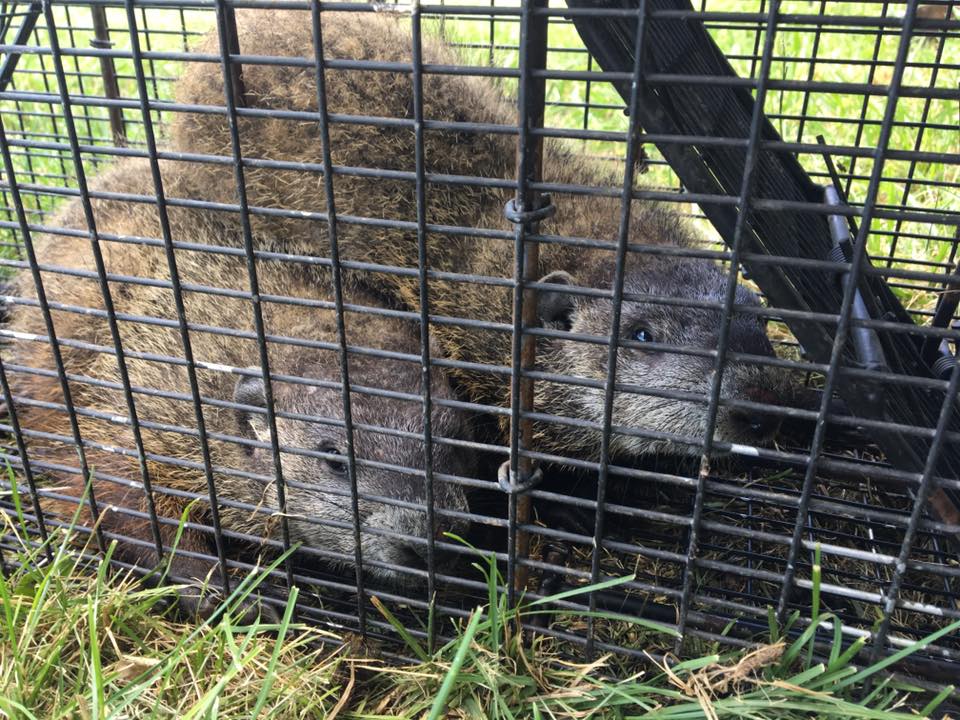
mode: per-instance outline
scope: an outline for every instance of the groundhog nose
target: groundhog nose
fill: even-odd
[[[759,439],[765,440],[773,437],[780,428],[780,418],[775,415],[754,410],[746,410],[736,409],[731,414],[734,422],[739,426],[742,431]]]
[[[739,409],[732,413],[733,419],[740,427],[751,435],[761,439],[766,439],[772,437],[779,430],[781,423],[780,418],[767,413]]]
[[[400,543],[398,564],[425,570],[428,564],[428,544],[425,538],[410,538]],[[441,572],[453,565],[456,559],[455,554],[434,544],[434,564],[436,569]],[[452,528],[445,526],[439,526],[435,532],[434,537],[436,542],[450,542],[444,534]]]
[[[774,414],[755,409],[737,408],[731,413],[734,420],[742,429],[751,435],[761,439],[767,439],[773,437],[779,429],[781,424],[781,418]],[[749,387],[744,390],[745,397],[752,402],[768,405],[779,405],[777,395],[768,388],[756,387]]]

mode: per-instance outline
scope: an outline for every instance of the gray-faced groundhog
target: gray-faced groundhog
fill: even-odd
[[[177,249],[176,253],[199,382],[223,529],[231,534],[280,538],[279,505],[251,303],[235,291],[249,289],[245,257]],[[466,532],[468,507],[464,489],[454,478],[476,477],[473,452],[441,441],[433,443],[435,528],[428,528],[425,510],[422,380],[420,363],[351,353],[348,367],[352,384],[414,396],[406,399],[351,392],[363,565],[374,579],[397,585],[419,580],[429,533]],[[270,341],[268,346],[291,541],[311,546],[329,566],[348,566],[354,562],[354,542],[334,310],[274,301],[263,303],[266,335],[300,339],[299,344]],[[118,546],[120,559],[148,568],[157,564],[133,439],[106,318],[84,309],[104,309],[89,240],[41,234],[34,239],[39,264],[68,272],[43,271],[45,284],[66,369],[105,532],[135,538]],[[173,545],[178,522],[193,496],[207,497],[207,486],[174,302],[163,247],[102,241],[107,273],[147,279],[147,285],[116,279],[110,282],[150,471],[165,546]],[[3,335],[14,340],[4,354],[20,424],[29,435],[29,456],[52,496],[41,500],[44,511],[69,520],[85,487],[77,460],[53,358],[30,271],[25,268],[14,278],[15,297]],[[398,320],[350,312],[346,317],[348,343],[420,356],[417,328]],[[156,205],[96,200],[94,206],[99,232],[130,238],[160,237]],[[313,273],[307,278],[287,264],[258,262],[261,295],[327,300],[333,297]],[[170,207],[172,234],[175,241],[222,244],[224,229],[200,211]],[[152,195],[149,166],[142,160],[124,160],[95,181],[94,190]],[[469,440],[472,435],[464,413],[435,404],[431,420],[434,437]],[[210,575],[213,563],[177,553],[170,574],[198,584]],[[181,551],[214,555],[213,533],[186,528],[178,545]],[[71,203],[51,223],[53,227],[86,228],[79,204]],[[181,599],[185,610],[208,614],[216,602],[191,590]],[[435,367],[430,377],[432,397],[439,404],[453,396],[449,383]],[[209,502],[200,501],[188,512],[190,522],[210,526]],[[90,527],[89,509],[81,517],[81,526]],[[243,408],[223,407],[224,400],[242,404]],[[172,425],[193,429],[177,433]]]
[[[415,169],[415,136],[412,123],[376,125],[356,119],[359,114],[412,121],[414,97],[410,70],[383,69],[383,63],[412,63],[410,19],[326,10],[322,15],[323,49],[326,61],[377,61],[377,69],[325,69],[340,253],[346,260],[417,268]],[[612,424],[646,430],[647,436],[615,434],[610,448],[616,456],[634,457],[650,453],[695,454],[702,439],[721,313],[715,306],[725,295],[726,272],[710,260],[628,254],[617,379],[626,389],[615,394]],[[426,188],[427,253],[430,271],[510,278],[513,274],[513,242],[503,213],[514,174],[515,134],[450,128],[450,122],[516,126],[516,109],[485,78],[429,73],[423,79],[425,171],[432,177]],[[540,226],[545,234],[607,241],[606,249],[578,247],[559,242],[541,243],[539,272],[557,290],[541,294],[540,321],[544,327],[589,337],[540,337],[537,350],[538,370],[592,381],[592,388],[541,379],[536,382],[536,412],[598,424],[602,419],[607,347],[599,341],[610,333],[612,303],[608,298],[561,292],[566,285],[610,290],[614,276],[613,242],[618,234],[619,198],[553,192],[557,215]],[[317,115],[294,120],[250,114],[265,109],[316,113],[318,105],[315,67],[247,64],[242,68],[248,112],[238,118],[243,157],[313,164],[313,170],[246,167],[247,196],[252,207],[294,211],[254,215],[254,225],[280,244],[268,249],[314,256],[328,253],[327,222],[299,214],[327,212],[323,181],[317,166],[324,161]],[[509,406],[512,298],[511,287],[430,279],[430,313],[447,319],[431,329],[445,357],[471,365],[450,370],[457,387],[469,400],[489,406]],[[310,17],[305,11],[238,12],[241,53],[314,59]],[[785,374],[741,361],[729,361],[723,374],[722,398],[778,404],[791,394]],[[629,229],[631,243],[695,247],[698,239],[678,214],[664,206],[634,201]],[[176,113],[172,140],[179,151],[232,156],[227,113]],[[544,150],[544,181],[550,184],[619,187],[622,176],[576,155],[559,142],[547,140]],[[722,405],[714,436],[721,441],[754,445],[769,442],[779,423],[774,416]],[[597,427],[541,422],[538,426],[538,450],[596,459],[601,435]],[[177,85],[179,102],[223,107],[222,69],[215,63],[196,63]],[[419,284],[415,274],[357,273],[355,281],[404,308],[420,308]],[[732,321],[729,349],[734,353],[770,357],[773,349],[756,314],[741,312]],[[237,199],[225,165],[195,164],[208,199],[232,203]],[[437,37],[423,37],[423,62],[434,66],[464,64]],[[740,286],[735,297],[739,306],[758,306],[756,295]],[[492,321],[499,330],[449,322],[450,317]],[[501,238],[471,236],[472,227],[504,231]],[[220,53],[214,33],[199,47],[202,53]],[[359,168],[406,172],[406,176],[374,177]],[[381,219],[408,221],[404,229],[383,227]],[[664,346],[693,349],[693,353],[664,352]],[[677,306],[678,298],[701,306]],[[660,302],[630,296],[666,297]]]

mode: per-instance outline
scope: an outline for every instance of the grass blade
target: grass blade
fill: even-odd
[[[931,716],[947,697],[953,694],[955,687],[953,684],[945,687],[939,692],[924,707],[920,712],[920,717],[927,717]]]
[[[371,602],[381,614],[400,636],[417,658],[423,662],[428,662],[430,658],[429,655],[420,643],[382,602],[377,596],[371,596]]]
[[[91,673],[90,678],[92,710],[92,720],[99,720],[105,709],[104,681],[99,646],[99,639],[97,635],[97,618],[98,598],[95,594],[88,606],[89,649]]]
[[[960,629],[960,619],[918,641],[913,643],[908,646],[862,670],[854,675],[838,683],[837,688],[847,687],[861,681],[894,664],[941,638]]]
[[[809,667],[812,662],[814,647],[816,643],[816,629],[821,621],[820,614],[821,558],[821,544],[816,542],[814,552],[814,561],[811,574],[812,580],[811,626],[815,628],[814,633],[810,637],[805,660],[805,666]]]
[[[290,595],[280,625],[276,642],[268,664],[265,677],[262,682],[261,689],[251,713],[251,719],[259,717],[261,711],[267,700],[268,695],[277,676],[276,670],[283,645],[286,639],[299,590],[295,585],[290,589]]]
[[[459,643],[456,654],[446,674],[428,715],[428,720],[437,720],[445,715],[445,711],[447,700],[453,688],[465,660],[471,644],[479,626],[482,615],[482,608],[477,607],[474,611]]]

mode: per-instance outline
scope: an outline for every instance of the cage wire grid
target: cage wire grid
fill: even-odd
[[[512,600],[524,580],[528,599],[611,577],[636,575],[618,588],[556,603],[561,609],[617,611],[657,619],[696,641],[744,644],[765,631],[768,610],[808,612],[814,548],[822,550],[821,602],[841,620],[844,640],[867,638],[866,658],[891,653],[958,618],[957,515],[936,515],[926,496],[960,491],[958,478],[937,472],[938,454],[958,442],[951,401],[960,379],[952,363],[959,203],[960,26],[952,2],[702,2],[677,10],[646,2],[584,7],[547,2],[376,6],[360,3],[90,0],[4,6],[0,100],[2,266],[33,278],[35,298],[7,289],[6,305],[39,310],[45,331],[31,335],[5,328],[0,380],[6,404],[4,455],[32,501],[38,539],[65,521],[44,510],[46,500],[85,505],[95,517],[106,510],[95,492],[105,486],[136,488],[147,505],[109,509],[148,529],[133,536],[98,525],[78,528],[103,548],[112,540],[164,556],[180,517],[163,515],[168,499],[200,501],[210,515],[186,525],[209,540],[205,549],[177,548],[178,555],[247,573],[254,568],[249,550],[287,551],[291,546],[289,492],[299,489],[280,458],[343,462],[347,482],[329,492],[350,508],[352,521],[331,525],[354,539],[352,554],[306,545],[273,572],[265,600],[281,606],[292,584],[302,588],[299,617],[389,640],[396,634],[369,602],[373,595],[409,618],[410,633],[432,643],[446,638],[447,624],[418,625],[430,607],[442,617],[465,618],[486,587],[469,563],[494,552]],[[616,358],[639,344],[620,335],[620,307],[635,298],[623,284],[627,258],[644,254],[713,260],[735,270],[752,261],[853,277],[835,314],[740,304],[733,272],[721,299],[691,304],[723,313],[715,348],[654,342],[654,352],[710,362],[719,370],[740,363],[804,375],[816,403],[799,407],[722,396],[719,379],[696,399],[708,409],[694,459],[625,462],[611,451],[612,438],[650,438],[651,431],[615,423],[611,390],[689,402],[690,392],[625,384],[615,376]],[[638,117],[639,88],[716,82],[716,78],[652,73],[640,60],[624,70],[602,69],[574,30],[574,20],[633,20],[633,58],[641,59],[655,23],[684,18],[704,24],[757,102],[749,136],[700,138],[651,132]],[[233,20],[235,10],[265,13],[278,6],[299,11],[315,40],[329,14],[387,12],[409,25],[413,52],[402,64],[325,56],[323,42],[302,58],[245,53]],[[430,335],[452,326],[511,334],[510,361],[486,369],[511,387],[511,406],[493,407],[434,393],[429,382],[413,393],[351,382],[347,357],[441,369],[475,368],[435,351]],[[537,251],[546,246],[604,248],[616,259],[609,287],[565,289],[580,298],[610,298],[614,309],[607,337],[537,326],[537,296],[559,291],[537,273]],[[357,478],[368,469],[423,478],[427,523],[469,521],[474,549],[428,532],[418,545],[423,566],[401,565],[364,556],[360,534],[410,542],[397,528],[360,526],[361,502],[403,507],[400,498],[368,497]],[[751,213],[782,210],[853,220],[851,233],[868,251],[841,258],[760,257],[746,242]],[[425,83],[460,73],[495,80],[516,105],[512,127],[467,119],[442,122],[424,115]],[[516,172],[504,177],[431,173],[425,153],[427,137],[446,132],[517,137]],[[829,390],[854,378],[944,397],[936,425],[845,416]],[[862,328],[946,347],[946,373],[934,378],[852,366],[841,355]],[[405,118],[328,109],[326,74],[348,70],[409,76],[412,102]],[[280,442],[278,424],[306,419],[270,401],[272,392],[329,388],[341,394],[342,416],[309,419],[344,430],[344,456]],[[611,651],[625,663],[674,648],[621,623],[568,617],[535,627],[586,654]],[[686,190],[658,148],[699,145],[742,149],[740,193],[726,196]],[[335,165],[330,130],[357,125],[412,132],[415,163],[403,170]],[[244,155],[239,120],[271,117],[316,124],[324,152],[317,163]],[[800,208],[753,194],[757,159],[774,152],[794,154],[815,184],[836,184],[847,204],[803,203]],[[211,413],[249,410],[243,403],[203,394],[199,378],[225,373],[264,382],[267,438],[249,440],[205,427]],[[341,176],[407,182],[416,198],[413,220],[338,214],[334,189]],[[505,223],[495,227],[451,227],[429,217],[426,193],[458,185],[514,198]],[[429,236],[506,243],[513,251],[512,276],[427,269]],[[713,243],[698,248],[640,245],[628,233],[635,201],[675,204]],[[307,71],[316,93],[317,111],[262,109],[245,97],[244,73],[282,67]],[[405,268],[339,256],[338,227],[398,227],[416,242],[418,266]],[[510,321],[435,315],[429,307],[430,287],[440,281],[512,292]],[[616,238],[551,235],[548,214],[576,197],[621,199]],[[323,202],[309,209],[258,205],[247,189],[246,177],[261,170],[312,173],[324,187]],[[575,377],[535,367],[537,341],[552,338],[600,347],[607,358],[604,378]],[[713,436],[718,415],[731,409],[779,416],[793,435],[772,447],[736,445]],[[328,245],[307,256],[259,247],[254,225],[260,219],[305,219],[326,226]],[[377,307],[352,302],[342,278],[366,273],[417,279],[419,308]],[[608,183],[554,183],[540,168],[544,139],[553,138],[613,169]],[[231,117],[228,151],[215,155],[166,145],[171,119],[192,114]],[[216,203],[163,193],[167,163],[222,169],[236,201]],[[239,219],[239,243],[198,245],[171,230],[170,213],[207,208]],[[600,422],[545,414],[533,400],[539,382],[604,392]],[[270,263],[329,269],[332,285],[328,298],[260,291],[260,273]],[[416,352],[349,342],[347,315],[416,324]],[[334,313],[337,332],[325,339],[289,335],[266,326],[265,315],[278,306]],[[538,449],[534,422],[601,432],[600,450],[590,459]],[[177,260],[192,251],[242,262],[243,287],[180,279]],[[299,377],[270,367],[273,347],[321,350],[339,358],[336,378]],[[860,276],[885,279],[916,325],[888,317],[854,317]],[[388,428],[351,416],[358,398],[391,399],[422,407],[418,430]],[[354,433],[423,440],[422,465],[407,467],[358,454]],[[177,78],[208,65],[220,66],[224,95],[216,107],[177,103],[172,96]],[[102,256],[114,247],[161,251],[170,274],[162,279],[108,273]],[[938,683],[954,678],[960,645],[945,637],[898,668]],[[158,238],[102,230],[98,218],[104,202],[158,211]],[[244,330],[189,321],[184,293],[216,303],[246,303],[254,322]],[[475,413],[489,426],[510,425],[505,439],[450,437],[430,430],[437,409]],[[229,367],[191,353],[197,334],[253,342],[252,367]],[[121,286],[161,289],[175,298],[175,318],[133,313],[112,306]],[[744,315],[766,319],[778,353],[774,358],[731,347],[730,318]],[[32,240],[44,234],[91,246],[92,268],[40,263]],[[99,190],[97,173],[132,158],[147,158],[152,191]],[[136,385],[125,370],[128,361],[169,365],[187,373],[187,392]],[[125,350],[125,327],[167,328],[181,339],[182,355]],[[787,326],[803,320],[835,328],[834,352],[826,362],[807,357]],[[42,295],[43,281],[56,276],[90,280],[100,289],[96,308]],[[924,449],[925,467],[909,472],[890,463],[875,439],[891,431]],[[269,453],[268,471],[223,467],[211,458],[211,440]],[[217,491],[224,477],[277,485],[277,508],[242,502]],[[198,461],[157,454],[142,433],[174,433],[202,448]],[[229,527],[217,509],[273,518],[281,527],[267,538]],[[92,377],[63,359],[81,351],[118,359],[114,379]],[[94,342],[57,334],[58,320],[73,314],[98,320],[105,332]],[[119,413],[75,404],[70,394],[82,386],[120,393]],[[457,66],[424,62],[422,36],[438,34],[461,53]],[[18,407],[67,415],[68,435],[21,424]],[[190,492],[155,482],[162,465],[203,476],[206,492]],[[50,368],[18,364],[10,347],[43,342],[55,350]],[[730,249],[706,221],[702,207],[738,210]],[[182,402],[184,423],[137,414],[146,397]],[[479,455],[469,472],[453,476],[433,466],[438,450]],[[129,447],[82,437],[87,421],[129,429]],[[447,483],[471,490],[469,509],[437,507],[433,495]],[[83,499],[39,479],[45,474],[96,478]],[[18,377],[53,383],[61,395],[38,398],[16,392]],[[68,463],[30,449],[39,442],[76,446],[78,463]],[[110,472],[88,461],[87,454],[126,457],[128,474]],[[404,583],[380,585],[359,567],[401,573]],[[54,208],[78,202],[83,222],[64,225]],[[199,53],[194,44],[208,31],[219,33],[218,53]],[[646,302],[682,307],[691,301],[657,295]],[[777,127],[778,140],[761,135],[763,118]],[[715,449],[728,454],[701,466],[698,457]],[[623,98],[612,88],[618,82],[634,89]],[[226,573],[223,592],[241,576]],[[539,472],[543,482],[517,490]]]

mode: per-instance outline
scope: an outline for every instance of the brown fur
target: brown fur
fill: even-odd
[[[256,340],[204,331],[203,326],[219,326],[249,334],[254,330],[250,300],[185,290],[186,319],[195,326],[190,335],[196,362],[256,371],[249,378],[223,369],[198,369],[200,391],[205,400],[232,400],[263,407]],[[396,581],[400,576],[376,563],[418,564],[427,531],[424,510],[384,503],[373,496],[421,506],[425,505],[423,479],[358,463],[357,474],[362,522],[362,550],[373,574]],[[282,458],[292,539],[332,552],[332,564],[348,564],[353,555],[349,486],[337,461],[284,451]],[[213,465],[259,474],[261,481],[220,472],[215,474],[220,500],[276,510],[278,504],[265,414],[205,405],[203,411],[210,442]],[[150,541],[149,524],[110,509],[114,506],[146,511],[136,459],[101,448],[135,448],[129,426],[80,415],[80,426],[89,465],[97,472],[121,478],[124,484],[98,478],[94,485],[105,529]],[[161,515],[178,520],[188,501],[162,492],[166,488],[206,495],[199,439],[179,433],[143,428],[145,451],[178,462],[148,461]],[[137,393],[136,404],[140,421],[195,427],[186,369],[176,364],[128,357],[131,385],[182,394],[183,400]],[[67,413],[26,401],[64,402],[56,378],[11,371],[10,378],[22,427],[70,438]],[[336,344],[335,311],[274,302],[263,302],[266,333]],[[182,283],[240,290],[249,288],[245,257],[176,250]],[[339,383],[340,373],[337,351],[269,342],[270,373]],[[348,343],[419,355],[417,326],[392,319],[347,313]],[[416,394],[422,392],[420,363],[351,356],[349,367],[354,384]],[[422,403],[351,393],[355,423],[422,433]],[[94,209],[100,233],[153,238],[161,237],[156,205],[97,200]],[[277,381],[273,382],[276,411],[342,420],[341,390]],[[101,245],[108,273],[168,280],[168,268],[163,248],[104,241]],[[258,262],[260,293],[320,300],[332,299],[324,278],[272,262]],[[109,283],[117,313],[176,321],[172,290],[124,282]],[[354,442],[358,459],[422,468],[423,447],[420,441],[357,429]],[[160,326],[135,319],[119,323],[125,352],[183,358],[178,325]],[[278,418],[279,440],[283,447],[346,453],[344,430],[300,419]],[[210,213],[170,208],[174,241],[235,245],[240,241]],[[77,270],[95,270],[88,239],[43,235],[34,238],[39,263]],[[47,297],[52,302],[101,310],[104,306],[98,281],[50,271],[42,274]],[[105,318],[57,310],[53,313],[58,338],[114,348]],[[89,378],[120,383],[114,355],[65,345],[62,350],[67,372]],[[123,161],[96,180],[95,190],[153,194],[148,164],[143,160]],[[125,418],[127,410],[122,392],[73,380],[72,399],[76,407]],[[278,516],[239,507],[222,507],[221,516],[225,529],[256,536],[280,537]],[[461,486],[438,480],[434,487],[440,527],[463,532],[466,501]],[[22,339],[8,348],[6,362],[48,370],[56,369],[49,343]],[[76,449],[55,439],[30,439],[30,458],[76,468]],[[445,444],[434,444],[434,466],[439,473],[471,475],[472,454]],[[7,332],[47,335],[39,309],[20,304],[11,307]],[[458,439],[471,437],[463,414],[437,407],[432,418],[434,434]],[[48,472],[65,494],[80,498],[85,480],[77,472]],[[180,545],[184,549],[211,553],[212,536],[188,529]],[[57,226],[86,228],[79,206],[73,203],[51,222]],[[128,560],[149,566],[157,561],[152,549],[129,544],[120,550]],[[210,566],[180,558],[175,568],[181,576],[203,578]],[[439,370],[433,370],[430,387],[435,398],[452,398],[452,391]],[[16,278],[17,296],[36,298],[32,277],[26,269]],[[188,179],[168,171],[168,189],[193,193]],[[45,510],[70,516],[77,505],[49,500]],[[208,506],[200,502],[190,519],[209,525]],[[408,539],[387,538],[376,531],[405,533]],[[175,528],[165,527],[164,542],[171,545]],[[355,292],[353,300],[376,300]],[[246,446],[222,436],[249,441]]]
[[[335,122],[330,131],[337,214],[416,221],[415,185],[408,180],[357,177],[353,167],[414,171],[414,129]],[[409,20],[364,13],[327,12],[322,15],[325,58],[409,63],[412,56]],[[515,135],[427,128],[424,146],[427,173],[507,179],[514,177]],[[664,450],[685,452],[670,436],[702,436],[705,403],[617,392],[614,424],[645,428],[663,436],[644,440],[617,436],[613,450],[628,455]],[[327,69],[327,110],[334,114],[413,118],[412,81],[407,72]],[[424,76],[424,116],[427,121],[515,124],[515,110],[490,83],[479,78],[430,74]],[[712,262],[632,255],[628,263],[626,291],[717,302],[725,295],[725,273]],[[619,382],[703,397],[710,387],[711,359],[635,349],[620,351]],[[433,182],[426,189],[426,218],[431,224],[511,231],[502,211],[512,191]],[[652,330],[656,341],[708,350],[716,346],[720,313],[630,301],[624,305],[622,332],[626,341],[642,326]],[[239,123],[243,156],[319,164],[323,159],[317,121],[241,116]],[[513,273],[513,241],[429,232],[428,263],[431,270],[510,278]],[[248,54],[314,58],[308,12],[250,11],[238,13],[241,52]],[[251,107],[316,112],[317,94],[313,68],[245,65],[244,82]],[[253,206],[319,212],[327,211],[320,173],[248,167],[245,174],[248,197]],[[429,298],[431,314],[510,324],[512,311],[510,288],[432,280]],[[416,233],[342,221],[338,225],[342,258],[409,268],[417,267]],[[618,231],[619,199],[555,193],[556,217],[541,226],[544,233],[615,241]],[[612,278],[613,253],[545,242],[540,249],[540,273],[558,281],[609,289]],[[493,366],[510,366],[511,333],[438,323],[432,330],[445,357]],[[539,342],[539,364],[542,370],[604,381],[607,349],[600,345],[552,339]],[[305,219],[257,216],[253,226],[280,244],[268,249],[310,255],[328,254],[327,223]],[[225,114],[177,114],[173,127],[173,142],[179,150],[232,156]],[[655,204],[634,202],[629,234],[633,243],[693,245],[692,233],[674,212]],[[603,392],[548,382],[537,383],[537,411],[599,422],[602,416]],[[544,179],[549,183],[619,186],[621,178],[607,174],[553,140],[545,142]],[[567,295],[565,312],[542,318],[544,324],[602,337],[610,332],[610,302]],[[459,368],[451,374],[468,399],[495,407],[509,405],[509,385],[501,374]],[[199,63],[186,73],[178,88],[178,101],[223,106],[220,65]],[[725,372],[723,397],[769,397],[780,394],[781,377],[732,363]],[[595,456],[599,447],[599,432],[542,424],[539,429],[541,450]],[[358,273],[351,279],[404,308],[420,308],[417,277]],[[226,166],[205,164],[194,168],[209,199],[233,203],[237,197]],[[732,347],[769,356],[773,352],[754,316],[734,320]],[[716,434],[721,439],[754,444],[769,436],[770,422],[758,436],[736,414],[723,409]],[[462,64],[443,43],[427,34],[423,43],[423,61],[432,64]],[[199,49],[218,54],[215,33]],[[742,288],[736,301],[755,305],[753,294]]]

